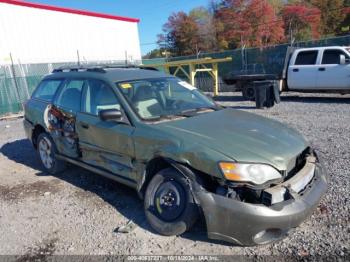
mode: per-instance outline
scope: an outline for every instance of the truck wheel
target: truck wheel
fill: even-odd
[[[39,155],[40,159],[45,170],[49,173],[54,175],[59,173],[65,170],[66,166],[66,162],[61,160],[56,159],[57,150],[53,140],[52,139],[47,133],[42,133],[38,136],[37,143],[37,148]]]
[[[163,235],[179,235],[189,230],[197,219],[198,217],[198,208],[196,205],[187,181],[184,176],[174,169],[172,168],[167,168],[159,172],[153,177],[146,190],[144,201],[144,208],[147,220],[154,230]]]
[[[255,101],[255,90],[253,85],[245,85],[242,90],[242,95],[246,100],[251,101]]]

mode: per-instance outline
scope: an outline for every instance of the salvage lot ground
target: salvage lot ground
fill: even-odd
[[[350,96],[290,93],[283,95],[281,104],[267,110],[255,109],[255,103],[242,101],[238,93],[229,93],[218,98],[218,102],[226,106],[255,113],[281,121],[299,130],[320,153],[330,177],[330,186],[328,192],[312,216],[308,219],[287,238],[282,241],[273,244],[255,247],[239,247],[207,240],[204,222],[198,222],[192,231],[177,237],[166,237],[156,234],[147,223],[142,209],[143,205],[133,190],[72,165],[67,171],[56,177],[44,173],[36,153],[24,136],[22,120],[0,121],[0,254],[21,254],[30,257],[42,254],[164,254],[187,255],[201,254],[212,255],[282,255],[299,256],[316,255],[349,256],[350,214],[350,204],[349,200],[350,184]],[[137,228],[128,234],[116,233],[115,229],[126,224],[131,218],[136,224]]]

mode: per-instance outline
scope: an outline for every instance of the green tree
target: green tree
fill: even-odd
[[[143,59],[147,59],[158,58],[165,57],[166,51],[164,48],[157,48],[152,50],[142,57]]]
[[[318,8],[321,12],[321,34],[326,35],[335,35],[339,26],[343,21],[345,17],[344,6],[344,0],[308,0],[312,5]]]
[[[269,4],[273,7],[274,10],[276,15],[279,14],[279,13],[282,9],[285,4],[285,1],[283,0],[268,0]]]
[[[344,3],[344,13],[345,17],[341,24],[339,26],[337,30],[338,34],[342,35],[350,33],[350,0],[345,0]]]
[[[197,7],[199,8],[195,8],[190,11],[189,15],[196,23],[198,27],[198,35],[200,39],[200,40],[197,47],[198,51],[210,51],[217,50],[217,47],[216,30],[214,22],[214,18],[212,14],[207,8],[203,7]]]

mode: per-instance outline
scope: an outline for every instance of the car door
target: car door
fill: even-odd
[[[307,51],[301,51],[297,53],[295,57],[291,61],[291,63],[288,69],[288,79],[287,77],[288,84],[288,88],[292,90],[312,90],[316,88],[316,79],[318,67],[317,65],[318,57],[318,50],[309,50]]]
[[[73,131],[74,133],[75,127],[75,119],[81,107],[81,99],[83,88],[85,81],[84,79],[67,79],[64,83],[60,88],[56,97],[55,96],[54,104],[60,111],[64,113],[65,117],[64,124],[65,127],[62,129]],[[67,132],[57,130],[49,132],[54,140],[58,150],[62,154],[74,158],[79,156],[79,152],[78,145],[75,138],[69,136]]]
[[[348,59],[350,59],[349,55],[340,49],[327,49],[323,51],[322,61],[321,64],[318,68],[317,75],[317,89],[332,90],[350,89],[350,64],[340,64],[340,56],[343,55]]]
[[[110,86],[104,81],[96,79],[87,79],[84,88],[82,103],[82,110],[77,115],[77,119],[76,128],[79,139],[79,145],[82,155],[82,160],[87,163],[107,170],[113,173],[133,180],[133,168],[134,148],[133,141],[131,136],[134,131],[134,127],[129,124],[113,121],[102,121],[99,116],[99,111],[107,109],[115,109],[122,110],[121,106],[116,95]]]

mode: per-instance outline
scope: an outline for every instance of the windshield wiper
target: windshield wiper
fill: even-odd
[[[154,121],[169,120],[175,119],[180,117],[184,117],[185,116],[174,114],[170,114],[172,115],[164,115],[156,116],[145,119],[143,120],[150,121]]]
[[[210,110],[216,111],[220,109],[219,107],[214,107],[214,106],[212,107],[202,107],[190,109],[185,110],[181,111],[178,115],[177,113],[176,115],[188,117],[192,116],[196,113],[203,111]]]
[[[170,120],[175,119],[180,117],[184,117],[186,118],[194,116],[195,114],[199,112],[208,110],[212,110],[216,111],[222,109],[219,107],[214,106],[210,107],[210,106],[208,107],[203,107],[188,109],[182,111],[178,113],[171,114],[165,115],[155,116],[150,118],[144,119],[147,121],[153,121]]]

